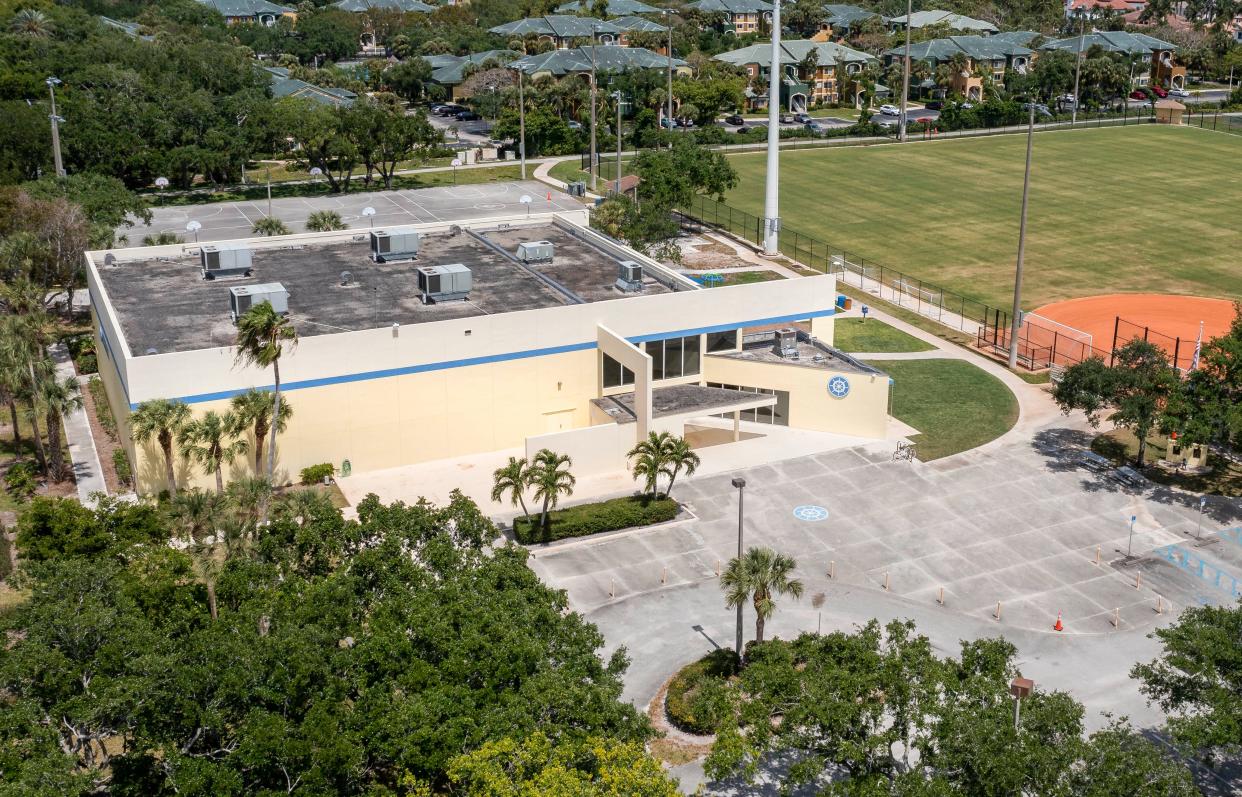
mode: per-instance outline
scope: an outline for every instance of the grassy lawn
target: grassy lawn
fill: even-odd
[[[922,432],[910,438],[916,443],[919,458],[925,462],[976,447],[996,438],[1010,429],[1018,419],[1018,405],[1015,397],[1001,381],[968,362],[948,359],[872,361],[870,364],[888,373],[893,380],[892,415]]]
[[[1024,286],[1025,304],[1031,308],[1056,300],[1117,291],[1143,291],[1228,296],[1237,294],[1237,208],[1242,205],[1242,181],[1233,169],[1220,166],[1242,160],[1242,138],[1203,131],[1151,125],[1042,133],[1035,136]],[[782,154],[782,222],[787,234],[798,231],[998,307],[1011,301],[1013,264],[1016,252],[1025,142],[1023,136],[997,136],[892,146],[824,148]],[[762,215],[765,169],[763,153],[730,156],[742,180],[725,201],[748,212]]]
[[[859,318],[839,318],[834,321],[834,346],[843,351],[851,353],[862,352],[866,353],[917,352],[934,350],[934,346],[875,319],[865,321]]]
[[[1218,456],[1210,455],[1208,461],[1211,471],[1204,474],[1185,474],[1166,471],[1158,467],[1144,468],[1144,475],[1155,483],[1176,487],[1194,492],[1234,497],[1242,497],[1242,466]],[[1093,440],[1090,448],[1119,465],[1132,465],[1137,456],[1138,442],[1136,435],[1126,429],[1117,429],[1100,435]],[[1167,442],[1163,437],[1153,436],[1148,439],[1145,455],[1145,463],[1154,463],[1165,455]]]

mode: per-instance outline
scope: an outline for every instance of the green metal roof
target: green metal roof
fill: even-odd
[[[289,70],[282,67],[262,67],[270,76],[270,89],[274,98],[279,99],[290,97],[302,98],[333,106],[351,106],[358,95],[346,89],[320,87],[289,76]]]
[[[987,61],[1007,59],[1016,56],[1029,56],[1034,52],[1030,49],[993,36],[954,36],[945,38],[929,40],[911,44],[910,57],[917,61],[929,61],[939,63],[949,61],[955,53],[961,53],[977,61]],[[884,56],[904,57],[905,45],[885,51]]]
[[[1042,36],[1041,33],[1033,31],[1006,31],[993,34],[990,38],[997,41],[1003,41],[1011,44],[1029,48],[1033,41]]]
[[[456,85],[464,79],[465,68],[470,64],[482,64],[495,58],[502,66],[510,59],[520,54],[512,50],[502,49],[496,49],[462,56],[442,55],[423,57],[433,67],[432,78],[435,82],[445,85]]]
[[[945,24],[954,29],[960,30],[998,32],[998,27],[989,22],[942,10],[927,10],[915,12],[910,15],[910,26],[914,29],[918,29],[932,25]],[[907,20],[906,15],[896,16],[888,20],[895,25],[904,26]]]
[[[528,74],[547,72],[557,76],[573,73],[589,72],[592,68],[592,57],[597,72],[622,72],[636,69],[665,68],[669,62],[667,56],[643,48],[612,46],[580,47],[524,56],[511,63],[511,67]],[[686,62],[675,57],[672,61],[674,68],[686,67]]]
[[[607,15],[627,15],[657,13],[661,13],[661,10],[638,0],[607,0]],[[556,8],[557,14],[575,14],[584,12],[589,13],[593,5],[592,0],[572,0]]]
[[[359,13],[374,9],[396,11],[410,13],[424,13],[433,11],[436,7],[418,0],[339,0],[331,5],[346,11]]]
[[[1176,45],[1144,34],[1130,33],[1119,31],[1101,31],[1079,36],[1075,36],[1051,41],[1044,44],[1040,49],[1047,50],[1063,50],[1071,52],[1084,52],[1098,45],[1108,52],[1121,52],[1136,55],[1144,55],[1160,50],[1174,51],[1178,49]]]
[[[550,15],[542,17],[528,18],[504,24],[491,28],[490,32],[502,35],[545,35],[560,38],[589,38],[594,34],[605,33],[619,34],[623,31],[611,22],[594,18],[565,15]]]
[[[256,18],[262,14],[282,15],[294,13],[294,9],[274,4],[265,0],[197,0],[202,4],[212,8],[227,18],[242,18],[249,17]]]
[[[706,12],[721,12],[730,14],[771,12],[774,6],[764,0],[697,0],[687,6]]]
[[[874,18],[883,18],[876,12],[853,5],[836,4],[825,4],[823,8],[827,15],[824,21],[833,26],[848,26]]]
[[[646,32],[663,33],[668,31],[667,27],[648,19],[638,16],[622,16],[609,21],[620,29],[627,32]]]
[[[808,40],[782,41],[781,64],[797,64],[804,60],[812,49],[817,52],[819,65],[834,66],[843,63],[862,63],[875,60],[873,56],[833,42],[819,42]],[[766,70],[771,64],[771,43],[759,43],[748,47],[719,54],[714,59],[741,66],[755,63]]]

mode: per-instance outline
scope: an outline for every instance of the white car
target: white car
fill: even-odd
[[[1173,88],[1168,91],[1168,95],[1177,97],[1186,98],[1191,96],[1189,91],[1183,88]]]
[[[899,108],[890,104],[886,104],[879,107],[880,113],[889,116],[897,116],[900,112]]]

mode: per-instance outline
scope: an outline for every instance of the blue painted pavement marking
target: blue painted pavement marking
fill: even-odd
[[[829,515],[828,510],[822,506],[812,505],[801,505],[794,508],[793,513],[794,517],[800,520],[808,522],[819,522],[827,519]]]

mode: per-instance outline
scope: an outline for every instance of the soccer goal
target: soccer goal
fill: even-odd
[[[1025,313],[1019,331],[1019,338],[1033,350],[1043,350],[1047,352],[1046,359],[1049,364],[1071,364],[1083,361],[1091,356],[1094,342],[1092,334],[1086,331],[1035,313]]]
[[[912,307],[921,312],[939,313],[942,305],[942,294],[938,291],[930,290],[920,286],[917,282],[906,278],[898,278],[893,281],[894,300],[899,306]]]

